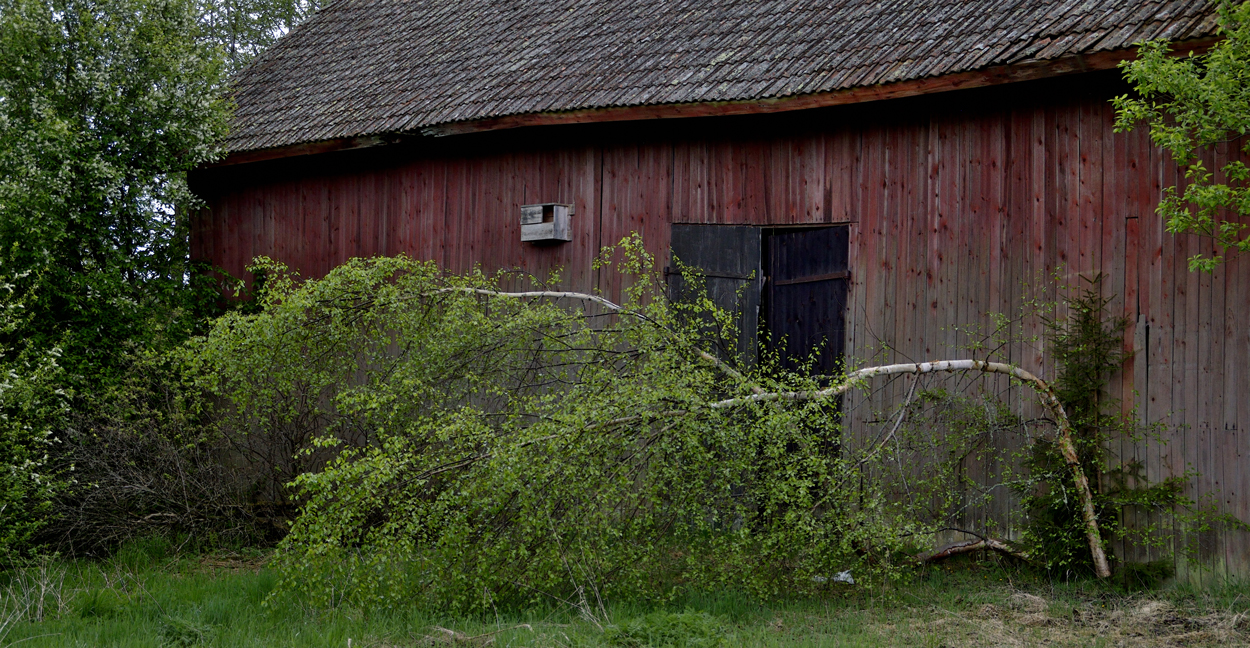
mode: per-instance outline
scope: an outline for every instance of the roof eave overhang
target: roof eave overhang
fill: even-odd
[[[1122,61],[1134,59],[1137,51],[1134,47],[1046,60],[1030,60],[972,71],[826,92],[764,99],[597,108],[555,112],[522,114],[477,120],[441,124],[419,129],[420,135],[437,137],[538,126],[775,113],[877,101],[1027,81],[1114,68]],[[405,138],[401,135],[344,138],[233,153],[209,166],[214,167],[386,145]],[[1179,54],[1203,52],[1217,41],[1218,36],[1176,42],[1174,50]]]

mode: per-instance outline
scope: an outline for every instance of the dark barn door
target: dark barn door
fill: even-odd
[[[768,236],[765,262],[767,269],[764,293],[765,322],[773,348],[780,350],[783,364],[786,368],[795,369],[814,352],[818,354],[812,373],[816,375],[836,375],[844,350],[846,308],[848,285],[848,228],[839,226],[808,230],[776,231]]]
[[[757,335],[759,315],[761,273],[761,229],[748,226],[689,225],[673,224],[671,246],[674,257],[684,265],[699,269],[705,276],[708,295],[717,306],[735,315],[739,331],[738,339],[732,341],[714,340],[722,357],[740,355],[746,363],[754,363],[757,356]],[[670,295],[675,300],[680,300],[685,292],[685,287],[675,262],[668,275]]]

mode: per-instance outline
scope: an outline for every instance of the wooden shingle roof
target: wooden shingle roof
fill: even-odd
[[[558,111],[783,98],[920,79],[987,68],[1123,49],[1142,40],[1161,38],[1180,40],[1210,36],[1215,30],[1215,8],[1205,0],[337,0],[283,38],[236,78],[238,109],[225,147],[232,153],[334,139],[416,131],[461,122]]]

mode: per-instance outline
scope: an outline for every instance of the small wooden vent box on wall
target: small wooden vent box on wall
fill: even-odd
[[[544,203],[543,204],[525,205],[521,206],[521,242],[566,242],[572,240],[570,218],[574,211],[573,204]]]

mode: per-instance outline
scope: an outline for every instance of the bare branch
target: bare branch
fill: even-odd
[[[955,555],[988,549],[992,550],[1027,561],[1031,559],[1029,554],[1014,548],[1004,542],[990,538],[980,538],[951,544],[934,551],[925,553],[915,556],[916,561],[922,563],[945,559]]]

